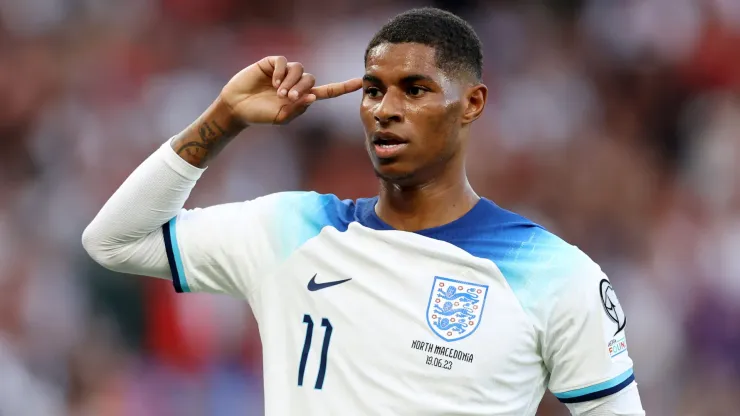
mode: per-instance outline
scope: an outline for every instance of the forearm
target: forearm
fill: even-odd
[[[192,189],[204,170],[193,166],[173,152],[168,141],[141,164],[126,180],[110,198],[85,230],[82,237],[83,246],[91,257],[105,267],[119,272],[160,277],[170,277],[162,235],[161,226],[180,213]]]
[[[173,139],[171,145],[176,154],[195,167],[203,168],[237,135],[247,126],[232,116],[232,109],[219,98],[192,124]]]
[[[181,211],[192,189],[202,173],[207,163],[246,126],[232,117],[230,108],[218,98],[195,122],[162,146],[136,169],[111,197],[83,233],[83,245],[92,258],[105,267],[122,272],[160,277],[170,277],[161,228]]]

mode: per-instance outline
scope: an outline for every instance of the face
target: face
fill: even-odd
[[[428,181],[440,174],[453,159],[463,158],[465,140],[468,125],[480,115],[485,104],[486,90],[484,85],[453,79],[437,67],[434,48],[425,45],[412,43],[395,44],[383,43],[371,50],[366,61],[366,73],[363,79],[363,97],[360,112],[366,135],[366,146],[377,174],[381,178],[400,185],[413,185]]]

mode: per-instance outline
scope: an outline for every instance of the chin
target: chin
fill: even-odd
[[[418,182],[418,167],[408,161],[408,157],[396,157],[384,159],[379,158],[372,149],[368,148],[368,152],[374,169],[375,176],[388,183],[401,186],[415,186]]]
[[[382,180],[394,184],[403,186],[415,185],[416,171],[411,169],[404,169],[397,165],[392,163],[385,164],[381,163],[375,165],[375,175]]]

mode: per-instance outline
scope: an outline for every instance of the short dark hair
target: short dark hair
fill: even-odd
[[[476,81],[480,81],[482,77],[482,43],[469,23],[452,13],[440,9],[427,7],[409,10],[396,16],[379,29],[369,43],[365,52],[365,64],[371,50],[381,44],[386,43],[417,43],[429,46],[436,50],[436,56],[437,66],[448,74],[454,75],[458,72],[463,71],[473,75]]]

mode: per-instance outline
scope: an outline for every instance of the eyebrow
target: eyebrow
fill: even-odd
[[[382,83],[378,77],[372,75],[366,74],[362,78],[364,82],[365,81],[372,83]]]
[[[432,82],[436,82],[430,77],[425,75],[417,74],[414,74],[403,77],[401,81],[403,83],[412,83],[420,81]]]
[[[406,76],[401,79],[401,83],[407,84],[421,81],[425,81],[434,83],[435,81],[430,77],[426,75],[418,74],[413,74]],[[384,84],[378,77],[371,75],[367,74],[363,76],[363,81],[367,81],[367,82],[379,84]]]

